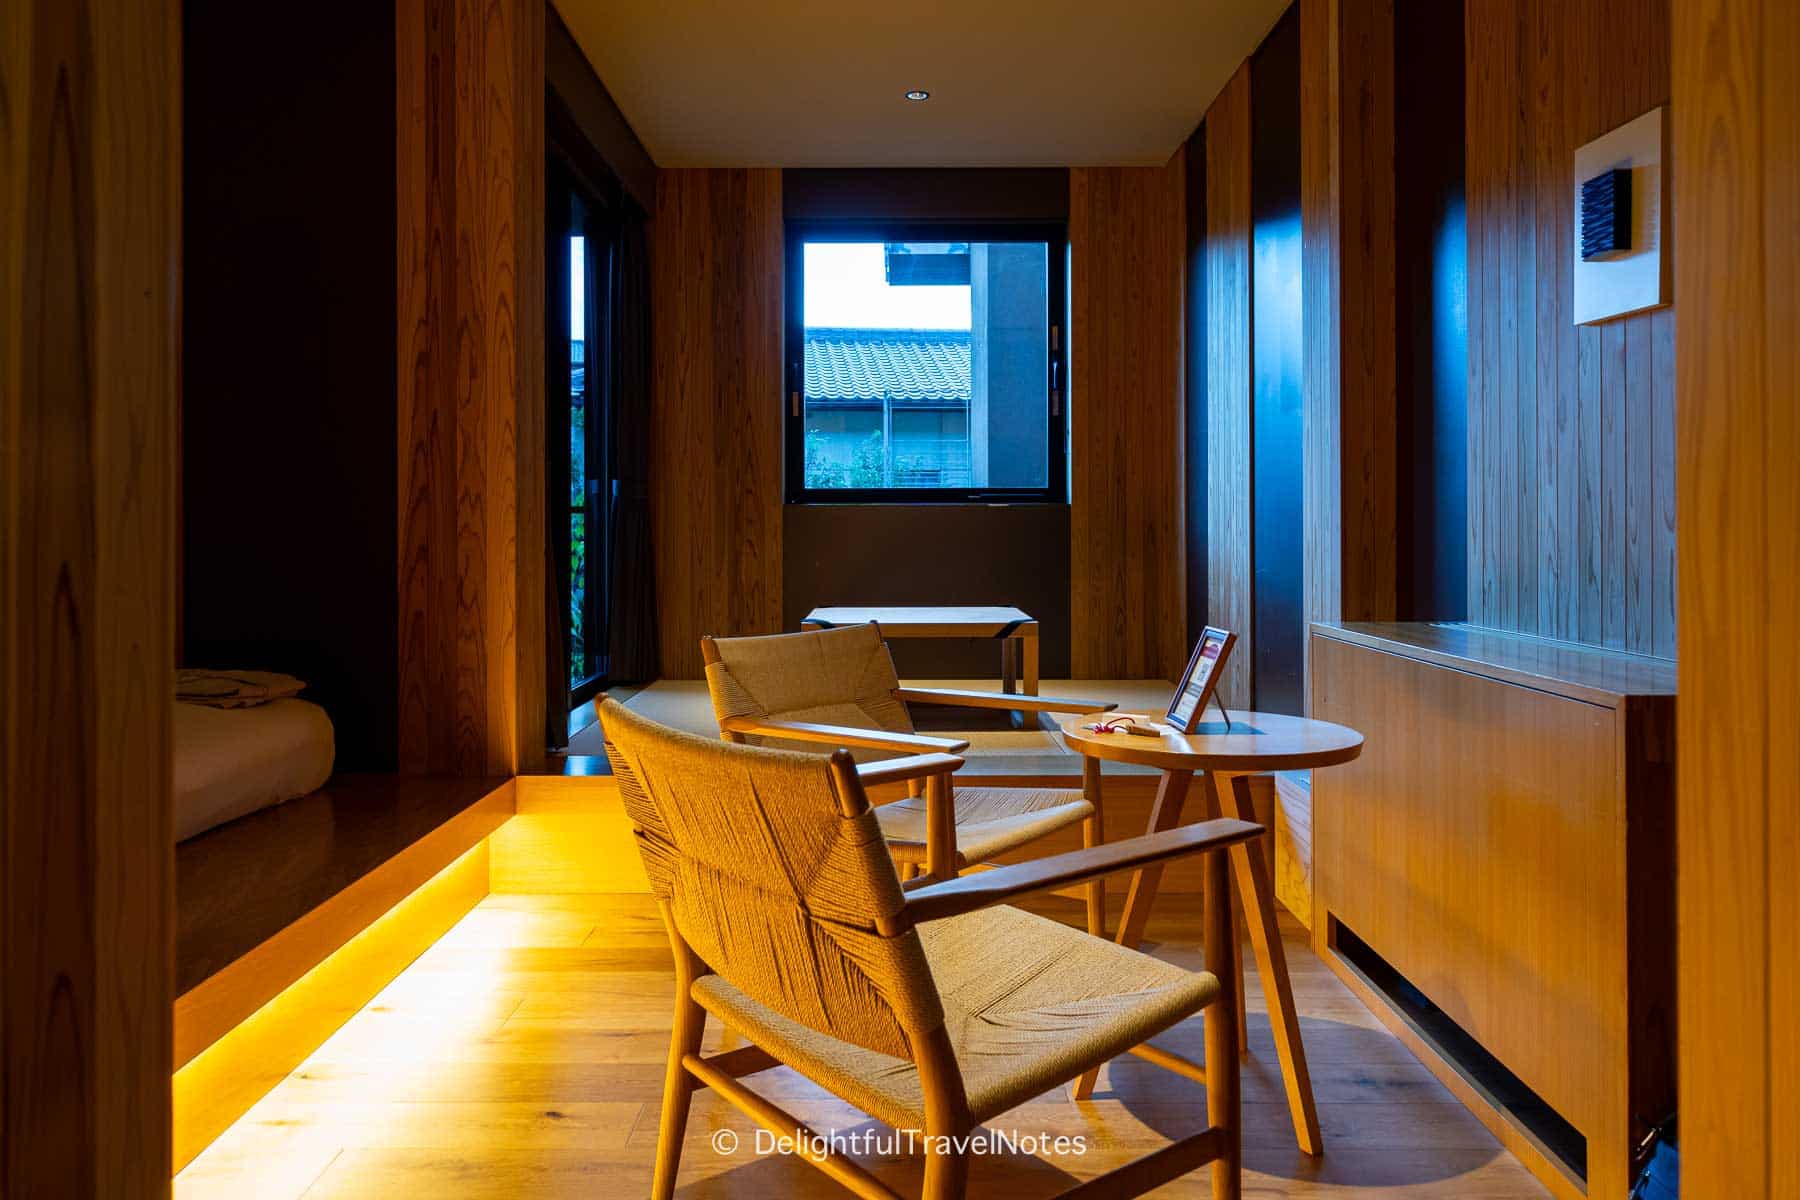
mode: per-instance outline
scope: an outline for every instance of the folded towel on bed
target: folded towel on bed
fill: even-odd
[[[297,695],[306,686],[305,682],[289,675],[274,672],[179,669],[176,680],[176,699],[181,702],[225,709],[250,707]]]

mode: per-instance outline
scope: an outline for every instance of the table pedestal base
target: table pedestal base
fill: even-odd
[[[1268,864],[1257,847],[1241,843],[1230,848],[1231,865],[1251,939],[1299,1147],[1309,1155],[1323,1154],[1323,1143],[1283,945]],[[1164,871],[1160,865],[1134,871],[1116,938],[1117,944],[1138,948]],[[1229,775],[1229,787],[1220,789],[1220,772],[1206,772],[1199,777],[1203,820],[1221,817],[1255,820],[1248,775]],[[1173,768],[1163,772],[1146,833],[1162,832],[1178,825],[1195,772]],[[1240,1034],[1245,1022],[1242,971],[1220,982],[1233,989]],[[1074,1085],[1073,1096],[1077,1101],[1092,1096],[1098,1069],[1084,1074]],[[1247,1053],[1246,1043],[1240,1035],[1239,1046]]]

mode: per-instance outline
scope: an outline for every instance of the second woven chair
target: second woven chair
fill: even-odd
[[[732,742],[805,748],[796,742],[893,754],[962,753],[968,741],[917,734],[908,702],[1042,713],[1092,713],[1112,710],[1113,703],[1004,693],[902,687],[878,625],[866,624],[780,635],[701,639],[708,685],[722,737]],[[1084,788],[954,786],[948,773],[927,778],[919,793],[875,808],[876,817],[904,878],[920,870],[936,878],[950,878],[971,864],[983,863],[1080,822],[1087,848],[1104,841],[1099,789],[1084,768]],[[1104,885],[1097,880],[1086,888],[1089,933],[1105,934]]]

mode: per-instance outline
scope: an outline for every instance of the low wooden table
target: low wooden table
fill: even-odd
[[[872,607],[844,606],[814,608],[801,623],[804,630],[876,622],[888,638],[993,638],[1001,641],[1002,691],[1016,694],[1022,685],[1023,694],[1039,694],[1039,629],[1037,621],[1022,610],[1010,607]]]
[[[1170,730],[1155,738],[1121,734],[1100,734],[1086,728],[1097,720],[1091,715],[1067,719],[1059,726],[1068,746],[1097,768],[1099,759],[1156,767],[1163,772],[1146,831],[1153,834],[1178,825],[1192,778],[1200,772],[1201,821],[1222,816],[1254,821],[1249,776],[1276,771],[1325,767],[1351,761],[1362,752],[1362,735],[1343,726],[1278,714],[1232,712],[1230,730],[1216,717],[1188,736]],[[1323,1144],[1280,932],[1269,867],[1259,847],[1240,843],[1229,851],[1259,970],[1298,1143],[1307,1154],[1322,1154]],[[1164,868],[1153,866],[1134,872],[1115,941],[1132,948],[1139,946]],[[1076,1083],[1075,1099],[1090,1097],[1097,1072],[1089,1072]],[[1239,993],[1238,1019],[1242,1021],[1241,972],[1236,980],[1222,981]],[[1096,768],[1087,780],[1097,798],[1101,779]]]

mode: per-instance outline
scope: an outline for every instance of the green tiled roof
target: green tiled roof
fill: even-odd
[[[969,331],[873,329],[810,327],[805,330],[804,393],[806,401],[827,404],[890,399],[899,403],[935,404],[968,403],[971,396],[970,335]]]

